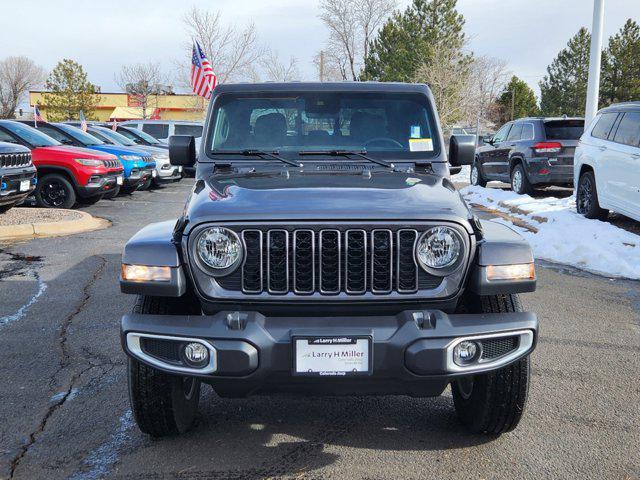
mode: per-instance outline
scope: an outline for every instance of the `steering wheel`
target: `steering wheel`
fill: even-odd
[[[376,143],[384,143],[391,144],[396,147],[403,149],[404,147],[402,144],[395,140],[391,138],[387,137],[376,137],[364,142],[363,146],[366,150],[369,145],[369,144]]]

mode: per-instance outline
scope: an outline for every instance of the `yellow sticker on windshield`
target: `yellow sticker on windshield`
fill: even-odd
[[[433,142],[431,138],[410,138],[409,143],[410,151],[415,152],[433,151]]]

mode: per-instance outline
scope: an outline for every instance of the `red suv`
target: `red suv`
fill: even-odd
[[[112,190],[123,182],[123,167],[120,161],[113,155],[82,148],[66,146],[30,126],[14,121],[0,119],[0,141],[22,144],[32,150],[33,163],[37,168],[38,180],[35,196],[38,207],[71,208],[75,203],[92,204],[100,200],[105,193]]]

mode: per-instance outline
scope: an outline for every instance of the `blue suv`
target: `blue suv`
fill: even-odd
[[[156,173],[156,164],[151,155],[125,146],[109,145],[76,127],[62,123],[38,122],[37,126],[38,130],[63,144],[95,150],[116,155],[124,167],[124,181],[122,186],[106,194],[104,198],[113,198],[120,192],[129,194],[138,189],[143,190],[149,188]]]

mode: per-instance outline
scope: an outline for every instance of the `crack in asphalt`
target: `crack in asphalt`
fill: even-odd
[[[21,445],[17,454],[10,462],[10,469],[9,480],[13,479],[14,475],[22,460],[37,441],[38,437],[43,433],[49,420],[56,411],[64,405],[71,395],[76,383],[85,372],[102,365],[91,364],[86,366],[81,370],[73,375],[67,385],[63,390],[64,394],[56,396],[54,402],[49,406],[35,429],[29,434],[26,442]],[[98,256],[101,261],[91,277],[85,284],[82,290],[83,294],[82,300],[76,307],[63,321],[60,327],[58,336],[60,349],[60,360],[58,369],[51,376],[49,382],[50,389],[54,387],[56,379],[59,373],[70,365],[71,356],[68,350],[67,343],[67,336],[68,330],[75,317],[81,313],[90,301],[91,296],[90,290],[103,272],[107,262],[104,257]]]

